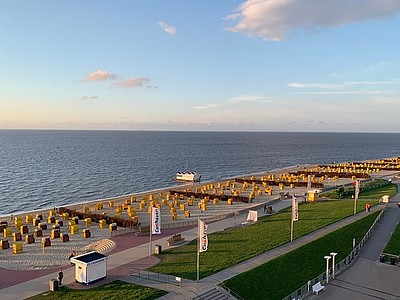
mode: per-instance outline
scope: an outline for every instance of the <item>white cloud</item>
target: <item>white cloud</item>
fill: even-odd
[[[391,65],[391,64],[385,61],[378,61],[380,62],[370,64],[370,65],[364,67],[363,70],[366,73],[374,73],[382,71],[392,66]]]
[[[167,33],[173,35],[174,35],[178,32],[177,31],[176,27],[169,25],[161,21],[158,22],[158,23],[161,28]]]
[[[397,84],[400,82],[398,81],[348,81],[350,82],[345,82],[345,85],[384,85]]]
[[[356,86],[369,86],[388,85],[399,84],[399,80],[392,80],[390,81],[349,81],[342,83],[337,84],[325,83],[302,83],[296,82],[288,83],[287,85],[288,87],[297,88],[307,88],[328,89],[344,89]]]
[[[308,0],[247,0],[239,6],[237,10],[232,14],[227,16],[225,19],[236,23],[232,26],[226,29],[233,32],[240,32],[252,36],[258,36],[265,40],[280,41],[284,40],[288,35],[300,30],[309,31],[325,28],[335,27],[351,23],[374,19],[381,19],[394,16],[400,11],[400,0],[368,0],[338,1]]]
[[[269,98],[261,96],[244,95],[244,96],[233,97],[233,98],[228,99],[221,103],[212,103],[196,106],[191,107],[198,110],[214,109],[217,108],[224,107],[236,104],[248,102],[269,103]]]
[[[149,78],[139,77],[136,77],[125,80],[122,80],[113,84],[111,87],[130,88],[140,87],[150,82],[150,80]]]
[[[296,82],[292,83],[288,83],[287,86],[295,88],[311,88],[328,89],[338,89],[343,87],[343,84],[338,84],[320,83],[299,83]]]
[[[336,72],[331,72],[333,73],[329,73],[328,76],[330,77],[337,78],[342,76],[340,74]]]
[[[119,77],[115,74],[113,74],[105,70],[97,70],[97,71],[87,74],[84,79],[86,81],[98,81],[113,80],[118,78]]]
[[[100,98],[97,96],[83,96],[79,99],[84,100],[96,100]]]
[[[375,90],[355,90],[351,91],[322,91],[312,92],[296,93],[299,94],[318,95],[344,95],[348,94],[359,95],[368,95],[385,94],[386,92],[387,91]]]
[[[392,91],[383,86],[394,85],[399,84],[399,80],[395,79],[396,80],[382,81],[349,81],[342,83],[330,84],[332,83],[300,83],[296,82],[288,83],[287,86],[297,89],[312,89],[309,91],[292,93],[295,94],[320,95],[362,95],[383,95],[392,93]],[[320,91],[322,90],[331,90],[329,91]],[[362,87],[364,89],[359,89]]]

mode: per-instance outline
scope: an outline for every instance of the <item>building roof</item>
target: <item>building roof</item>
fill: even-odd
[[[91,252],[77,256],[72,258],[71,261],[74,260],[82,262],[87,263],[95,261],[106,258],[107,256],[104,255],[95,251],[94,251],[92,252]]]

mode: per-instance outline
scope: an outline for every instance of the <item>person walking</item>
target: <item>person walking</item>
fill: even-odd
[[[60,286],[62,285],[63,273],[61,269],[58,274],[59,287]]]

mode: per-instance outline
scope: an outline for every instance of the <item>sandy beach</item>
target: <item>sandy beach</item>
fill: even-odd
[[[188,201],[189,197],[181,197],[175,207],[176,218],[172,216],[170,203],[177,200],[170,195],[170,200],[162,203],[162,199],[166,199],[169,189],[162,190],[94,201],[87,203],[68,206],[68,208],[81,212],[86,210],[111,216],[116,214],[116,209],[125,205],[134,209],[141,226],[149,226],[150,219],[148,211],[149,204],[140,208],[142,200],[152,198],[160,205],[162,220],[162,229],[169,229],[180,228],[196,225],[198,218],[211,222],[244,213],[253,208],[262,206],[280,200],[283,194],[295,195],[300,198],[304,196],[307,190],[305,187],[285,187],[281,190],[273,186],[273,192],[269,195],[262,193],[256,194],[250,203],[234,202],[231,206],[225,201],[215,201],[211,198],[206,205],[206,209],[202,209],[198,199],[190,206]],[[0,267],[12,270],[35,270],[69,266],[69,256],[74,250],[78,255],[93,249],[105,254],[113,250],[116,245],[117,236],[134,230],[120,227],[115,231],[110,231],[108,224],[106,228],[100,228],[98,223],[93,223],[87,227],[81,219],[77,225],[79,231],[75,234],[71,234],[68,225],[69,220],[59,214],[55,214],[55,220],[61,220],[64,224],[60,228],[61,233],[69,233],[69,242],[62,242],[60,238],[51,238],[52,223],[47,223],[47,229],[43,231],[43,236],[50,238],[51,243],[50,247],[42,247],[42,237],[36,237],[34,243],[27,245],[24,233],[20,242],[23,248],[21,253],[13,254],[13,236],[8,237],[9,249],[0,250]],[[207,189],[207,193],[211,193],[219,186],[234,182],[234,178],[221,181],[180,185],[173,190],[183,191],[194,191],[200,188]],[[259,177],[273,174],[276,176],[291,171],[303,170],[304,166],[295,167],[240,177],[249,179],[253,176]],[[335,181],[331,180],[325,181],[325,189],[336,185],[343,185],[351,183],[352,179],[340,178]],[[31,235],[37,227],[25,222],[27,213],[12,217],[20,217],[28,230]],[[243,185],[235,183],[235,190],[241,189],[240,194],[248,197],[253,190],[249,188],[245,189]],[[31,214],[31,215],[42,214],[44,224],[51,213],[49,209]],[[11,217],[1,219],[7,221],[13,233],[18,232]],[[129,219],[127,209],[122,209],[119,214],[120,218]],[[391,176],[391,172],[381,172],[373,175],[378,177]],[[82,234],[84,229],[90,230],[91,236],[85,239]],[[225,189],[224,193],[229,196],[233,196],[233,189]],[[190,217],[185,215],[186,211],[190,211]],[[137,201],[130,202],[133,196]],[[102,208],[98,209],[101,202]],[[135,237],[139,239],[143,237]]]

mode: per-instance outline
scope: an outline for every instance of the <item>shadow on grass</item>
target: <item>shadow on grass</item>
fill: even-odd
[[[246,243],[249,241],[245,239],[232,239],[230,240],[213,240],[209,241],[212,242],[214,244],[224,244],[233,243],[231,242],[236,243]]]

